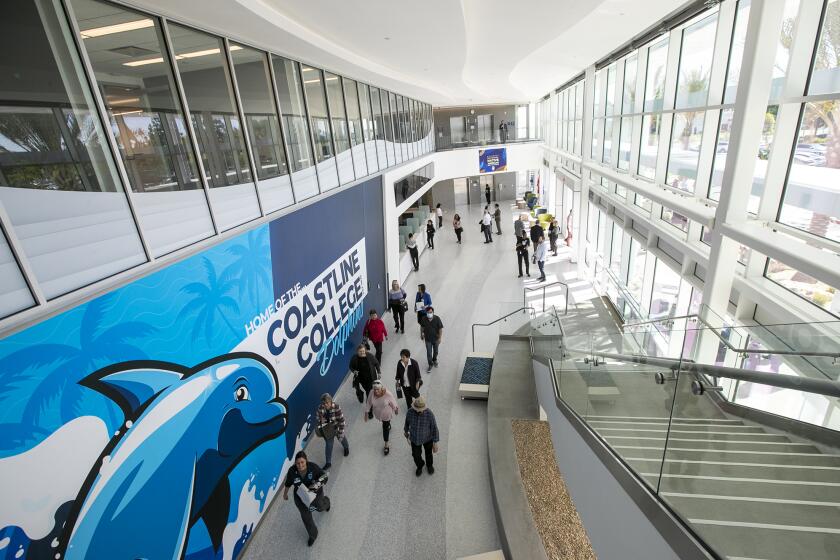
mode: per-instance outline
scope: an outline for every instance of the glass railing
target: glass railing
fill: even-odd
[[[680,329],[673,328],[680,318],[663,319],[661,324],[638,325],[614,334],[566,333],[560,341],[532,328],[534,355],[549,357],[557,395],[643,484],[666,505],[720,558],[829,560],[837,557],[840,546],[840,360],[840,323],[768,325],[757,327],[730,324],[709,313],[697,320],[685,318]],[[531,322],[533,327],[545,318],[540,315]],[[806,328],[810,335],[796,334]]]

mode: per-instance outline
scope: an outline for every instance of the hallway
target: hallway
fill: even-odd
[[[409,447],[401,432],[405,412],[402,398],[399,416],[393,421],[391,454],[383,456],[380,422],[363,422],[361,408],[348,381],[335,398],[344,410],[351,453],[345,459],[337,446],[326,492],[333,504],[330,513],[315,513],[320,535],[311,549],[306,546],[306,531],[292,502],[284,503],[279,494],[252,538],[243,558],[250,560],[265,560],[283,557],[330,559],[452,559],[500,549],[489,483],[484,401],[461,401],[456,393],[465,357],[471,350],[471,324],[489,322],[522,306],[523,286],[536,286],[538,273],[532,270],[532,278],[518,279],[513,237],[513,210],[504,202],[502,236],[494,236],[494,243],[485,245],[477,224],[484,204],[458,207],[464,225],[463,244],[458,245],[451,227],[452,209],[445,209],[444,226],[435,237],[436,248],[422,253],[420,271],[411,274],[405,287],[411,305],[419,282],[425,283],[444,326],[438,368],[426,375],[425,351],[413,312],[406,313],[406,333],[394,335],[390,314],[383,316],[390,337],[384,344],[383,381],[393,393],[395,368],[401,348],[408,348],[420,364],[425,386],[420,390],[437,419],[441,437],[440,452],[435,458],[435,474],[416,477]],[[568,250],[550,258],[546,267],[547,281],[572,279]],[[477,351],[491,352],[495,346],[495,332],[488,328],[477,337]],[[317,437],[305,450],[318,465],[324,462],[324,442]],[[578,298],[587,296],[588,287],[580,284]],[[540,291],[529,296],[541,307]]]

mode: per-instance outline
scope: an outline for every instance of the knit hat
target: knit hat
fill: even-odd
[[[420,412],[424,410],[425,410],[426,406],[425,399],[421,396],[413,400],[412,406],[416,411]]]

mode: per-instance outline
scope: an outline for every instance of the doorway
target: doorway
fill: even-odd
[[[469,195],[467,182],[467,178],[457,178],[453,179],[454,191],[454,202],[456,206],[467,205],[469,204]]]

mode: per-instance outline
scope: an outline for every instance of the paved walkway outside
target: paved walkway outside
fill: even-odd
[[[395,369],[401,348],[408,348],[421,364],[425,384],[421,391],[436,416],[441,432],[440,452],[435,459],[436,474],[416,478],[408,444],[402,436],[403,408],[393,423],[391,453],[386,458],[382,452],[381,426],[376,420],[363,424],[361,407],[347,383],[335,398],[343,407],[348,423],[349,457],[342,457],[340,445],[336,445],[330,479],[326,489],[332,504],[330,513],[315,513],[320,535],[314,546],[308,549],[305,529],[291,500],[283,502],[280,492],[255,533],[243,557],[247,560],[273,560],[277,558],[316,558],[320,560],[376,559],[453,559],[500,549],[489,483],[486,432],[486,404],[482,401],[461,401],[457,395],[458,380],[467,353],[471,351],[471,324],[490,321],[521,306],[524,285],[535,286],[538,273],[534,265],[531,278],[518,279],[511,205],[505,201],[503,205],[503,236],[494,236],[494,243],[485,245],[477,224],[484,204],[456,208],[464,223],[463,245],[457,245],[451,225],[453,209],[445,209],[444,226],[435,237],[436,249],[423,252],[420,271],[411,275],[405,288],[411,302],[419,282],[425,283],[445,327],[438,368],[425,375],[426,359],[415,317],[408,312],[406,334],[394,334],[390,313],[383,317],[390,334],[384,346],[383,380],[393,392]],[[568,250],[550,258],[546,268],[548,280],[574,281]],[[477,351],[493,351],[499,328],[478,329]],[[323,441],[316,438],[306,451],[317,464],[324,464]],[[573,296],[581,301],[588,296],[588,284],[576,283]],[[523,319],[502,325],[501,333],[510,333]],[[541,293],[532,292],[533,306],[542,307]],[[559,290],[549,292],[548,304],[559,299]]]

